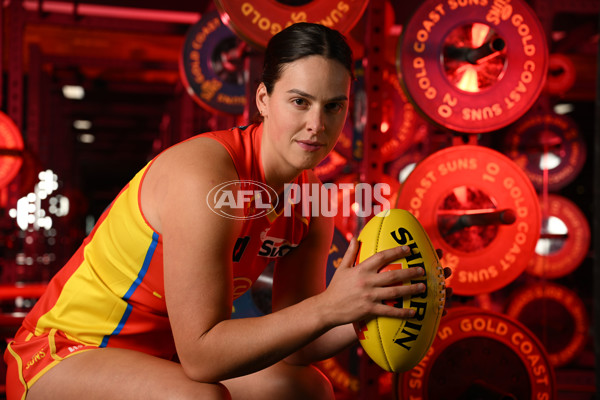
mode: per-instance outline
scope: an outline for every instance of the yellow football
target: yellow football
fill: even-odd
[[[403,372],[411,369],[419,363],[431,345],[436,335],[445,304],[445,280],[442,266],[435,250],[425,230],[411,213],[402,209],[390,209],[377,214],[364,226],[359,235],[360,249],[357,259],[358,264],[379,251],[407,244],[411,249],[411,255],[394,261],[380,270],[420,267],[424,269],[426,275],[402,284],[421,283],[426,284],[426,291],[409,297],[400,298],[388,303],[397,307],[414,309],[417,313],[412,317],[407,319],[380,317],[355,322],[354,327],[363,348],[373,361],[386,371],[393,372]]]

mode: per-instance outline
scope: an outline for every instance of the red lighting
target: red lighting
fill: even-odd
[[[50,1],[24,0],[23,7],[29,11],[39,11],[41,6],[41,11],[68,14],[74,14],[104,17],[156,21],[193,24],[201,18],[201,13],[135,8],[97,5],[82,3],[77,3],[77,9],[73,2]]]

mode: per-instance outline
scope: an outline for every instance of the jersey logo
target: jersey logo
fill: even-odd
[[[286,255],[289,251],[298,246],[297,244],[293,244],[281,238],[271,237],[267,235],[270,228],[268,228],[261,233],[260,237],[262,241],[262,244],[258,254],[260,256],[268,257],[272,258],[277,257],[282,257]]]
[[[233,262],[238,262],[240,261],[245,250],[250,240],[250,236],[246,236],[244,237],[239,237],[236,242],[234,247],[233,254]]]
[[[285,242],[283,243],[277,243],[271,240],[265,240],[262,244],[260,250],[258,254],[265,257],[282,257],[286,255],[289,251],[298,246],[296,245]]]
[[[238,298],[244,294],[251,287],[253,282],[249,279],[244,277],[236,277],[238,278],[234,278],[233,285],[233,298],[234,300]]]

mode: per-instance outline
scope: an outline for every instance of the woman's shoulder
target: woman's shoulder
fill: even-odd
[[[197,136],[173,146],[163,151],[154,159],[147,172],[143,185],[153,191],[161,191],[167,187],[183,192],[207,184],[212,184],[237,178],[237,174],[232,160],[227,150],[222,144],[208,137]]]
[[[199,135],[175,145],[162,152],[155,160],[155,164],[158,164],[169,169],[173,168],[182,172],[198,168],[202,171],[209,171],[221,167],[233,166],[227,150],[222,143],[209,136]]]
[[[182,209],[191,209],[190,201],[195,204],[206,204],[193,199],[205,198],[213,187],[221,183],[237,179],[237,172],[227,150],[218,142],[212,139],[200,136],[185,141],[166,150],[156,157],[150,166],[142,182],[141,203],[142,209],[148,220],[158,231],[162,232],[164,218],[163,211],[171,208]]]

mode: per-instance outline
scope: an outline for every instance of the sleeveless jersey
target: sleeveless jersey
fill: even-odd
[[[48,289],[25,319],[22,328],[37,336],[55,329],[64,333],[67,338],[87,346],[127,348],[169,359],[176,353],[166,308],[163,277],[162,237],[151,226],[142,213],[140,203],[140,188],[151,161],[128,183],[102,215],[93,230],[73,256],[49,283]],[[234,299],[246,291],[269,263],[298,245],[308,232],[310,217],[302,217],[297,211],[288,216],[272,212],[260,218],[245,220],[233,253]],[[240,180],[265,181],[260,156],[262,125],[252,125],[248,127],[201,134],[220,142],[228,150]],[[308,181],[307,173],[303,172],[294,182],[300,185]]]

